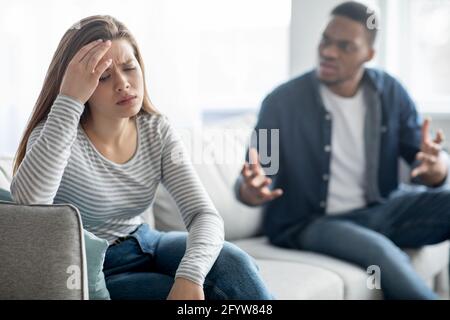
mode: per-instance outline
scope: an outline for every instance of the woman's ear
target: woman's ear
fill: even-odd
[[[376,52],[374,48],[371,47],[369,50],[368,56],[366,60],[366,62],[367,62],[371,61],[374,57]]]

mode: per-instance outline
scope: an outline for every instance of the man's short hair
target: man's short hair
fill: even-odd
[[[349,1],[341,4],[337,6],[332,10],[331,15],[336,16],[342,16],[350,19],[354,21],[358,22],[364,26],[366,30],[369,37],[369,41],[372,46],[375,41],[377,33],[378,19],[375,15],[375,12],[365,5],[354,1]]]

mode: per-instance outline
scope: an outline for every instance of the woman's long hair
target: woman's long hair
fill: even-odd
[[[13,172],[14,176],[25,156],[28,140],[32,131],[42,120],[46,118],[59,92],[62,80],[69,63],[76,53],[84,46],[89,43],[98,39],[109,40],[126,39],[133,48],[135,57],[140,65],[144,78],[144,88],[143,105],[139,113],[144,113],[157,114],[158,112],[154,107],[149,98],[145,80],[145,71],[142,57],[136,41],[124,24],[112,17],[107,15],[95,15],[83,19],[70,28],[64,35],[61,40],[52,59],[41,90],[17,150],[14,161]],[[89,109],[86,103],[86,109],[82,116],[84,118]]]

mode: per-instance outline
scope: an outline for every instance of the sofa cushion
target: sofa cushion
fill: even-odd
[[[2,189],[0,186],[0,201],[12,202],[12,200],[10,192],[8,190]]]
[[[368,274],[361,267],[331,257],[311,252],[281,248],[270,244],[265,237],[246,239],[233,242],[241,248],[257,259],[269,259],[287,261],[293,261],[315,266],[320,267],[333,272],[340,276],[343,280],[345,288],[344,295],[346,299],[378,299],[382,298],[382,292],[379,290],[371,290],[367,288],[366,282],[368,278]],[[429,246],[417,250],[404,250],[410,255],[412,264],[420,276],[428,283],[440,272],[448,267],[448,254],[449,246],[448,241],[440,244]]]
[[[449,240],[441,243],[433,245],[429,245],[421,249],[405,249],[405,251],[410,257],[416,271],[425,279],[429,279],[434,276],[441,271],[443,266],[448,265],[449,261],[449,255],[444,253],[449,252]]]
[[[0,166],[0,189],[9,191],[10,189],[10,182],[4,172]]]
[[[439,295],[449,298],[449,284],[448,273],[444,272],[448,270],[449,262],[450,241],[446,241],[439,244],[429,245],[418,250],[416,249],[405,249],[405,252],[410,256],[413,266],[420,276],[432,286],[436,286],[434,288]],[[436,276],[439,276],[436,282],[433,281]]]
[[[0,255],[1,259],[0,268],[0,299],[86,299],[88,295],[88,286],[86,274],[86,264],[81,220],[77,209],[69,205],[33,205],[27,206],[10,203],[0,203],[0,225],[5,226],[0,234]]]
[[[0,169],[6,177],[8,181],[10,181],[12,176],[13,162],[13,157],[4,156],[0,156]]]
[[[99,238],[92,233],[86,230],[83,230],[84,234],[84,240],[86,253],[88,277],[89,293],[89,300],[110,300],[109,292],[107,288],[103,271],[103,267],[106,251],[109,245],[107,240]]]
[[[342,300],[344,296],[344,285],[342,280],[334,273],[319,267],[309,265],[295,262],[279,261],[260,259],[255,259],[262,277],[269,289],[276,299],[289,300]]]
[[[241,240],[233,242],[238,246],[247,252],[256,259],[267,259],[272,260],[296,262],[325,269],[336,274],[343,280],[344,286],[344,299],[382,299],[382,292],[379,290],[372,290],[368,289],[366,283],[368,275],[364,270],[357,266],[334,258],[319,254],[304,251],[281,248],[271,245],[265,237]]]
[[[10,190],[10,183],[7,179],[3,172],[0,169],[0,189],[6,190]]]

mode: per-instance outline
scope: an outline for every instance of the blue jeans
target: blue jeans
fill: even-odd
[[[110,293],[111,299],[124,299],[143,300],[152,299],[159,300],[166,299],[174,282],[174,277],[179,264],[185,252],[187,232],[160,232],[149,228],[148,224],[142,224],[138,229],[119,243],[111,246],[107,250],[103,269],[107,287]],[[235,299],[240,300],[263,300],[272,298],[259,274],[258,269],[252,258],[236,246],[226,241],[216,261],[205,279],[204,286],[205,298],[211,300]]]
[[[276,245],[321,253],[359,265],[365,269],[372,265],[380,266],[381,276],[381,286],[386,299],[437,299],[438,297],[424,282],[417,274],[411,265],[409,257],[399,248],[418,248],[425,245],[437,244],[450,238],[450,191],[441,189],[417,193],[415,192],[404,194],[391,199],[381,204],[337,215],[330,215],[318,217],[304,229],[291,228],[275,240]]]

